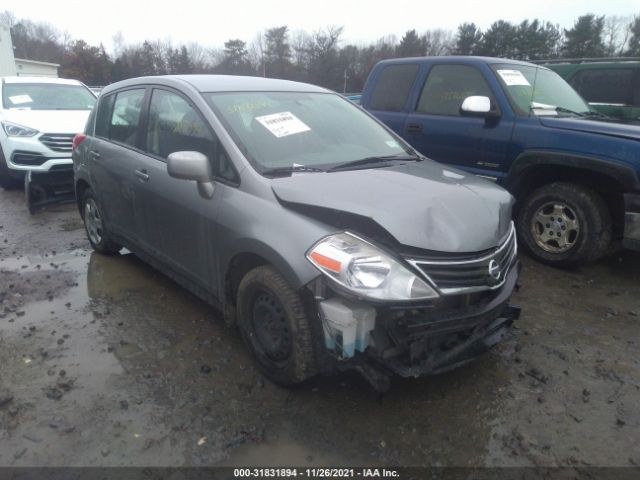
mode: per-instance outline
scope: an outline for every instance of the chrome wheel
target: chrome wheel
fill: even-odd
[[[103,236],[103,225],[101,216],[94,199],[89,197],[85,202],[84,211],[84,221],[88,236],[91,241],[94,245],[98,245],[102,242]]]
[[[531,221],[531,231],[537,245],[544,250],[551,253],[560,253],[565,252],[574,246],[579,236],[580,230],[580,224],[577,216],[575,212],[572,208],[565,204],[557,202],[550,202],[545,204],[536,212]]]

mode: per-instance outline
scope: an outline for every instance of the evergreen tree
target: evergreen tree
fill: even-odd
[[[604,16],[597,17],[592,14],[588,14],[579,17],[572,28],[568,30],[565,29],[565,41],[562,47],[562,53],[564,57],[573,58],[602,57],[605,52],[605,46],[602,39],[602,33],[604,25]]]

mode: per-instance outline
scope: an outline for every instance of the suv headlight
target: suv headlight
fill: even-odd
[[[7,136],[16,137],[31,137],[37,134],[39,130],[37,130],[19,125],[5,121],[0,122]]]
[[[347,232],[327,236],[313,246],[307,253],[307,259],[323,273],[336,282],[355,294],[373,299],[394,301],[430,299],[438,297],[437,292],[424,281],[395,259],[370,243]]]

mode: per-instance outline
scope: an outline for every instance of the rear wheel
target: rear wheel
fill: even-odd
[[[260,266],[247,273],[240,283],[237,296],[238,314],[238,324],[244,341],[262,372],[275,383],[283,385],[290,385],[302,382],[316,373],[316,362],[313,346],[313,336],[311,326],[300,296],[272,266]]]
[[[610,213],[605,202],[599,194],[583,186],[569,183],[553,183],[537,189],[526,198],[517,218],[518,230],[522,243],[536,259],[553,266],[568,266],[596,260],[606,252],[611,242],[612,230]]]
[[[82,193],[82,206],[81,210],[87,236],[93,249],[99,253],[107,255],[113,255],[118,253],[122,247],[110,239],[108,229],[104,220],[104,216],[92,190],[88,188]]]

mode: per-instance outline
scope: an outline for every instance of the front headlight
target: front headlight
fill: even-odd
[[[320,241],[307,252],[307,259],[323,273],[336,282],[357,295],[379,300],[399,301],[431,299],[439,297],[435,290],[399,262],[375,246],[348,232],[328,236]]]
[[[6,121],[2,121],[2,126],[5,132],[8,136],[15,137],[31,137],[37,134],[38,132],[37,130],[19,125]]]

